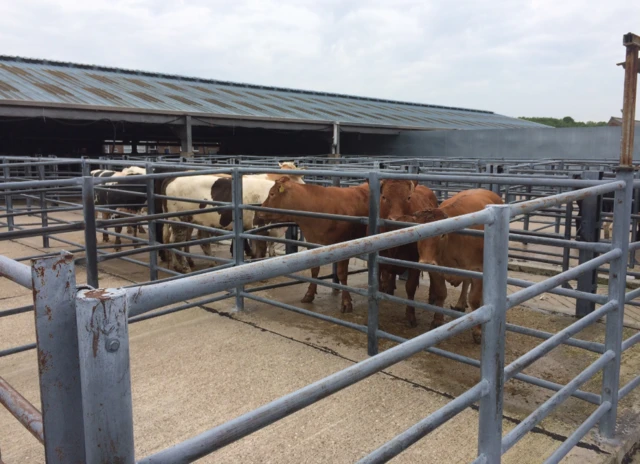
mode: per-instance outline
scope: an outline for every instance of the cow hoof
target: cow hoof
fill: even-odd
[[[340,290],[336,289],[332,289],[332,294],[335,295],[339,294],[340,292]]]
[[[416,320],[414,319],[409,319],[407,320],[409,327],[414,328],[418,325]]]
[[[107,238],[103,238],[103,243],[109,243],[110,241],[108,237]]]
[[[430,326],[430,330],[433,330],[445,324],[443,320],[438,320],[434,319],[431,324]]]
[[[192,259],[188,259],[188,263],[191,268],[195,267],[195,264],[193,260]]]
[[[466,307],[464,307],[452,306],[451,309],[452,309],[459,312],[465,313],[466,309]]]
[[[473,340],[475,344],[481,344],[482,336],[481,331],[479,331],[473,330],[472,332]]]
[[[315,295],[313,294],[305,294],[305,295],[301,301],[303,303],[310,303],[314,301]]]
[[[344,302],[342,303],[341,312],[344,313],[350,313],[353,311],[353,307],[351,302]]]

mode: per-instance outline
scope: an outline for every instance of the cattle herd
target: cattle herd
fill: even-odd
[[[213,232],[197,228],[203,226],[225,232],[233,229],[233,214],[231,210],[215,210],[216,202],[232,202],[232,179],[226,174],[210,175],[171,176],[155,180],[155,193],[161,196],[154,204],[156,212],[175,213],[168,223],[157,223],[156,238],[162,243],[172,243],[188,252],[188,243],[195,227],[199,238],[206,238]],[[357,217],[368,217],[370,188],[367,182],[349,187],[328,187],[305,183],[302,177],[283,174],[243,175],[243,204],[258,204],[271,209],[302,211]],[[417,223],[426,223],[479,211],[489,204],[502,204],[501,198],[490,190],[478,189],[462,191],[440,204],[432,190],[411,180],[382,180],[380,184],[380,217],[386,220]],[[483,237],[454,234],[446,234],[382,252],[383,256],[397,259],[481,272],[483,267]],[[369,232],[366,224],[275,212],[244,210],[242,220],[245,231],[268,223],[293,222],[298,225],[306,241],[322,245],[330,245],[366,236]],[[95,205],[124,209],[111,213],[140,212],[145,206],[146,197],[127,192],[146,192],[146,181],[135,176],[145,173],[144,169],[132,167],[119,172],[96,170],[91,175],[114,178],[96,191]],[[429,271],[429,303],[442,307],[447,296],[446,281],[455,286],[462,285],[462,292],[453,309],[464,312],[468,301],[472,311],[482,305],[482,281]],[[394,294],[397,276],[407,271],[406,292],[409,299],[413,300],[420,281],[420,270],[380,264],[380,290],[389,294]],[[160,258],[176,270],[186,273],[194,267],[191,258],[163,249]],[[271,241],[255,240],[244,250],[250,257],[257,258],[276,255]],[[337,264],[337,276],[342,285],[347,285],[349,260]],[[349,291],[342,290],[341,312],[350,312],[354,309]],[[311,282],[301,302],[312,303],[317,292],[317,285]],[[414,306],[406,307],[406,321],[412,327],[417,325]],[[275,228],[263,233],[277,238],[284,234],[285,228]],[[431,325],[432,329],[443,324],[443,315],[436,314]],[[200,245],[205,255],[212,255],[210,243]],[[293,163],[280,163],[282,170],[298,169]],[[474,342],[480,343],[480,329],[473,331]],[[317,278],[320,268],[312,268],[312,277]],[[139,226],[133,228],[134,235],[144,230]],[[105,232],[102,240],[106,242],[110,239]],[[116,235],[116,244],[121,244],[120,237]]]

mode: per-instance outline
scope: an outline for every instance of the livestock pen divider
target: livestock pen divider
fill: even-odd
[[[362,462],[385,462],[475,402],[480,402],[477,462],[500,463],[502,454],[569,396],[574,396],[596,403],[599,407],[547,462],[558,462],[593,425],[599,422],[601,435],[610,438],[615,434],[618,400],[639,383],[637,379],[620,388],[619,372],[622,353],[639,340],[622,340],[626,272],[633,179],[633,171],[620,169],[612,182],[555,179],[557,187],[577,187],[581,189],[508,205],[493,205],[479,212],[376,234],[381,223],[378,209],[381,179],[449,180],[449,176],[366,172],[370,190],[369,217],[364,219],[373,233],[363,238],[260,261],[243,263],[242,241],[252,234],[243,230],[241,211],[262,209],[242,204],[242,176],[259,169],[236,167],[230,169],[233,181],[232,203],[221,206],[234,209],[234,227],[228,236],[234,239],[234,261],[226,267],[177,280],[173,278],[119,289],[97,289],[90,285],[86,288],[76,287],[74,257],[67,253],[33,260],[31,267],[0,256],[0,273],[23,286],[33,288],[45,451],[52,463],[59,449],[79,462],[135,462],[134,451],[128,324],[156,309],[183,301],[223,293],[208,300],[235,298],[237,310],[243,310],[245,297],[293,310],[298,308],[255,296],[243,286],[262,280],[282,276],[313,282],[293,273],[359,256],[366,257],[369,265],[366,290],[348,288],[368,298],[368,322],[366,327],[300,309],[304,314],[338,323],[366,333],[370,358],[190,439],[138,461],[142,463],[191,462],[411,356],[425,350],[479,367],[481,380],[468,391],[365,457]],[[484,281],[484,305],[466,315],[414,301],[415,307],[445,313],[454,319],[440,327],[407,341],[378,329],[379,299],[394,298],[379,292],[377,263],[385,262],[378,252],[438,235],[460,232],[474,225],[484,225],[484,274],[492,277]],[[512,218],[579,199],[615,192],[613,243],[597,245],[604,254],[566,272],[538,283],[519,282],[525,288],[507,297],[509,228]],[[505,331],[513,328],[506,324],[506,312],[513,302],[556,289],[565,282],[598,267],[603,262],[610,262],[608,297],[597,301],[604,306],[555,335],[531,330],[529,334],[546,341],[509,365],[504,366]],[[581,345],[570,337],[602,315],[606,315],[606,337],[603,345],[584,344],[580,347],[601,353],[599,360],[565,386],[522,374],[521,369],[562,343]],[[554,390],[555,394],[528,417],[519,429],[502,438],[502,415],[504,384],[512,377]],[[481,324],[482,328],[481,359],[476,360],[435,348],[437,343]],[[579,391],[579,386],[603,369],[602,394]],[[153,166],[147,165],[147,177],[141,177],[152,196],[152,181],[167,175],[153,173]],[[95,179],[85,176],[81,182],[86,207]],[[378,354],[378,339],[385,338],[401,343]],[[467,176],[470,182],[488,182],[495,176]],[[336,175],[335,171],[294,171],[290,173]],[[148,225],[151,230],[159,212],[151,210]],[[154,254],[156,237],[149,237],[149,253]],[[460,275],[477,278],[477,273],[459,270]],[[581,292],[562,289],[566,293],[580,299]],[[363,172],[348,172],[346,177],[363,177]],[[305,242],[284,239],[290,243],[305,246]],[[509,176],[494,179],[509,184]],[[13,414],[20,415],[20,408],[13,404]],[[513,184],[523,184],[523,179],[513,178]],[[94,230],[87,228],[95,240]],[[345,286],[328,284],[337,289]]]

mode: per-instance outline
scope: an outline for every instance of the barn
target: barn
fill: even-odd
[[[158,153],[209,153],[259,155],[321,155],[330,153],[367,154],[378,151],[401,133],[421,131],[540,128],[545,126],[485,111],[254,85],[87,65],[4,56],[0,56],[0,155],[24,155],[93,156],[107,152]]]

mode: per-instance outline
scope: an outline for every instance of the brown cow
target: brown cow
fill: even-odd
[[[369,213],[369,187],[367,183],[352,187],[341,188],[295,183],[289,177],[285,176],[277,180],[270,190],[267,198],[262,205],[264,207],[354,216],[367,217]],[[336,220],[297,216],[281,213],[256,212],[256,219],[260,222],[294,222],[298,224],[306,240],[311,243],[323,245],[330,245],[366,236],[366,225]],[[347,285],[348,268],[349,260],[345,260],[338,263],[337,268],[338,278],[343,285]],[[310,283],[302,302],[309,303],[313,301],[317,292],[317,287],[316,283]],[[350,295],[347,291],[343,291],[341,312],[352,312],[352,303]],[[311,269],[312,277],[317,278],[319,271],[319,267]]]
[[[400,217],[438,206],[438,200],[432,190],[425,186],[417,185],[417,181],[407,180],[398,180],[390,179],[380,181],[380,219],[396,220]],[[415,293],[419,285],[420,271],[416,269],[407,268],[399,266],[380,264],[380,290],[393,296],[396,286],[396,276],[408,270],[408,278],[405,285],[406,294],[410,300],[414,300]],[[419,257],[416,243],[412,243],[380,252],[381,256],[408,261],[418,262]],[[417,325],[414,306],[406,306],[406,317],[411,328]],[[432,283],[430,287],[429,303],[433,303],[433,297],[431,289]],[[388,228],[381,226],[379,232],[385,232]],[[431,282],[436,277],[429,273]]]
[[[419,260],[424,263],[481,272],[483,268],[483,256],[484,238],[453,233],[428,238],[418,242]],[[501,197],[495,193],[484,189],[474,189],[461,192],[443,202],[439,208],[434,208],[419,212],[414,215],[404,216],[398,220],[409,222],[426,223],[480,211],[490,204],[503,204]],[[471,279],[471,286],[469,300],[472,312],[482,305],[482,279]],[[447,295],[447,290],[443,279],[431,280],[435,298],[434,304],[442,307]],[[443,324],[443,314],[435,314],[431,327],[435,328]],[[477,325],[473,330],[473,338],[476,343],[481,343],[481,328]],[[466,279],[460,277],[445,275],[447,281],[457,284]],[[474,229],[484,230],[484,225],[471,227]]]

